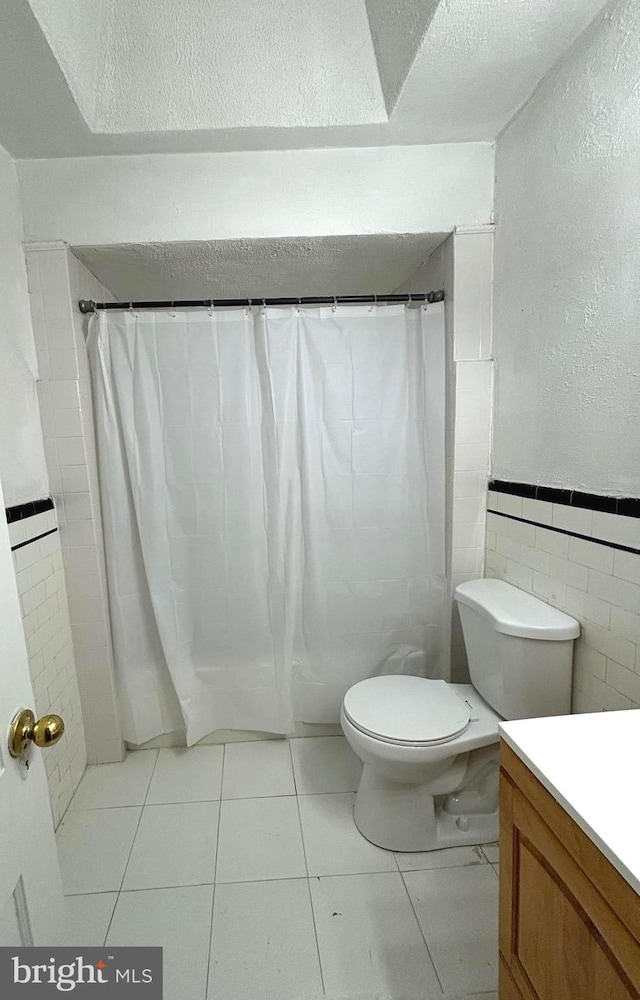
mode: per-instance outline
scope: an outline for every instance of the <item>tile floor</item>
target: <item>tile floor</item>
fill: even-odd
[[[57,834],[73,943],[88,945],[163,945],[166,1000],[439,1000],[466,997],[497,999],[497,845],[417,854],[394,854],[371,845],[356,831],[351,814],[360,765],[341,736],[132,752],[122,764],[98,765],[87,770]]]

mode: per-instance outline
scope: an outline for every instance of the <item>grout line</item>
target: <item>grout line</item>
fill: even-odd
[[[415,907],[404,878],[405,872],[400,872],[401,879],[408,899],[422,938],[424,942],[426,950],[433,968],[438,983],[443,994],[445,993],[442,981],[438,972],[435,962],[431,953],[423,930],[417,915]]]
[[[296,793],[296,806],[298,817],[305,863],[306,881],[315,939],[319,970],[323,995],[326,995],[324,975],[322,964],[316,919],[311,890],[306,848],[300,810],[299,796]],[[292,770],[294,770],[294,785],[295,783],[295,773],[291,745],[289,745],[289,750],[291,761]]]
[[[145,805],[158,762],[159,756],[159,752],[155,750],[156,756],[153,767],[150,774],[143,804],[140,808],[140,814],[127,859],[126,863],[124,867],[121,881],[114,907],[105,936],[104,942],[106,943],[117,907],[128,867],[136,840],[143,814]],[[125,756],[125,761],[128,754],[128,752]]]
[[[226,744],[223,744],[223,749],[220,782],[220,793],[216,842],[216,854],[214,870],[214,878],[209,929],[209,947],[207,953],[207,967],[205,989],[205,997],[209,996],[209,980],[211,964],[211,954],[213,946],[213,921],[216,892],[216,885],[219,850],[222,804],[222,796],[226,751]]]

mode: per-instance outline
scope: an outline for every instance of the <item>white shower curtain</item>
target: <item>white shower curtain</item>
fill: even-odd
[[[289,733],[296,721],[337,722],[342,695],[352,683],[372,674],[403,670],[437,676],[444,633],[444,444],[445,378],[443,305],[417,307],[397,305],[174,311],[101,311],[91,319],[88,343],[92,370],[113,640],[125,739],[136,744],[185,727],[189,746],[217,728],[236,728]]]

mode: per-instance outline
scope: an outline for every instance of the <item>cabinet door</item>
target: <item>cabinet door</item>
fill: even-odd
[[[501,976],[501,999],[515,998],[514,983],[524,1000],[636,1000],[640,995],[636,987],[640,983],[639,946],[625,926],[519,789],[503,777],[502,803],[503,813],[501,875],[501,954],[510,974]]]

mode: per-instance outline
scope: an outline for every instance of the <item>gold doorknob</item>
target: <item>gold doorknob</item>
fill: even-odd
[[[36,721],[34,713],[30,710],[24,709],[16,714],[10,726],[8,743],[9,751],[12,757],[19,757],[26,752],[32,740],[38,747],[45,748],[52,746],[58,742],[62,736],[65,728],[63,719],[59,716],[54,714],[46,714]]]

